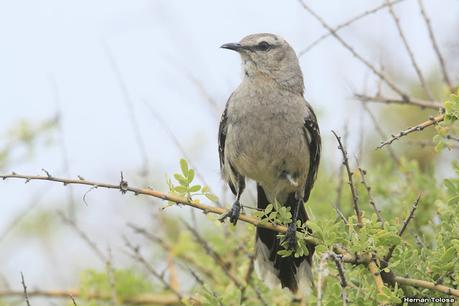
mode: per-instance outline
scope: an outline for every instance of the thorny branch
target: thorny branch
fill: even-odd
[[[336,32],[331,26],[326,23],[324,19],[313,10],[302,0],[298,0],[298,1],[308,13],[312,15],[322,26],[330,32],[330,34],[334,36],[340,43],[344,47],[356,58],[366,66],[377,76],[382,80],[395,92],[404,100],[410,100],[409,96],[405,93],[399,88],[391,81],[372,65],[369,61],[364,58],[348,43],[340,36]]]
[[[48,175],[23,175],[13,172],[12,174],[0,175],[0,178],[4,180],[9,179],[23,179],[26,183],[32,180],[50,181],[64,184],[65,186],[70,184],[83,185],[99,188],[121,190],[123,193],[128,192],[137,195],[142,194],[177,203],[193,207],[207,213],[211,213],[221,215],[227,212],[225,209],[202,204],[176,195],[168,195],[154,190],[150,188],[144,188],[132,187],[128,185],[122,186],[119,184],[114,184],[90,181],[82,178],[76,179],[72,179],[55,177],[48,173]],[[438,291],[459,297],[459,290],[439,285],[435,286],[435,284],[420,280],[415,280],[402,277],[395,277],[396,281],[401,284],[405,284]],[[356,254],[351,254],[346,250],[338,246],[334,246],[334,252],[340,255],[345,263],[368,265],[373,258],[373,255],[368,253]],[[287,227],[266,222],[262,222],[258,219],[249,215],[241,214],[240,220],[253,225],[265,228],[281,233],[286,233]],[[29,291],[29,296],[35,295],[42,296],[68,297],[70,295],[68,291],[64,294],[63,291],[55,291],[51,292],[35,291],[33,294]],[[130,302],[124,301],[125,303],[140,304],[152,304],[150,297],[145,298],[140,297],[138,298],[129,299]],[[168,304],[178,303],[177,295],[174,295],[166,301],[162,300],[157,302],[157,304]],[[320,243],[316,238],[310,236],[303,239],[307,242],[316,245]],[[0,291],[0,296],[8,296],[17,295],[15,291]],[[98,299],[109,300],[112,296],[106,296],[96,295]],[[80,295],[77,291],[70,294],[76,297]]]
[[[412,65],[415,70],[421,85],[430,100],[434,100],[431,92],[425,80],[420,68],[416,61],[414,54],[410,47],[405,35],[402,29],[399,18],[395,12],[389,0],[384,0],[388,7],[389,12],[392,17],[394,21],[400,37],[402,41],[409,56]]]
[[[21,271],[21,283],[23,287],[23,292],[26,302],[27,306],[31,306],[29,299],[29,296],[27,291],[27,287],[25,282],[23,273]]]
[[[70,298],[74,301],[78,297],[84,298],[90,300],[94,300],[111,301],[111,295],[103,294],[96,292],[91,292],[83,294],[78,290],[71,290],[38,290],[28,291],[28,297],[35,297],[60,298],[66,299]],[[130,304],[139,305],[176,305],[181,302],[175,295],[169,294],[142,294],[137,296],[128,298],[121,299],[124,305]],[[21,291],[9,290],[0,290],[0,297],[7,297],[22,296],[25,294]]]
[[[422,0],[418,0],[419,7],[427,28],[432,46],[435,52],[440,65],[444,81],[447,85],[450,91],[453,91],[453,87],[448,75],[446,68],[446,65],[443,56],[442,56],[434,34],[430,20],[427,14]]]
[[[411,97],[408,99],[403,99],[391,98],[379,95],[371,96],[363,94],[354,94],[355,98],[363,102],[374,102],[386,104],[395,104],[408,105],[417,106],[421,108],[427,108],[434,109],[438,110],[438,109],[443,107],[443,104],[438,101],[427,101],[422,99]]]
[[[326,261],[330,259],[334,261],[338,272],[338,276],[340,281],[341,290],[341,294],[343,306],[346,306],[348,302],[346,288],[348,286],[347,281],[345,277],[344,270],[342,263],[342,256],[338,255],[333,252],[327,252],[322,255],[320,260],[319,267],[318,281],[317,288],[317,306],[321,306],[322,302],[323,294],[322,295],[323,278],[326,274],[325,265]]]
[[[404,220],[401,228],[399,231],[398,235],[401,237],[405,231],[409,223],[412,219],[417,208],[419,202],[421,198],[421,195],[419,195],[415,202],[414,202],[409,214],[408,215],[406,219]],[[387,264],[389,262],[393,254],[393,252],[395,249],[396,245],[392,245],[394,246],[391,246],[386,256],[384,256],[384,260]]]
[[[348,181],[350,188],[352,196],[353,206],[357,219],[358,226],[362,226],[363,222],[362,221],[362,216],[358,203],[358,198],[357,194],[353,180],[353,174],[350,169],[347,153],[345,148],[342,143],[341,139],[333,130],[332,132],[336,138],[338,143],[338,149],[342,152],[343,158],[343,165],[345,166],[347,173],[348,177]]]
[[[378,222],[380,222],[382,226],[383,228],[384,226],[384,220],[381,214],[381,210],[376,207],[376,204],[372,196],[371,192],[371,188],[367,182],[366,179],[366,170],[363,169],[359,167],[359,171],[361,176],[361,182],[364,186],[367,192],[369,202],[376,214]]]
[[[337,32],[349,26],[359,20],[365,17],[378,12],[388,6],[386,5],[388,4],[384,3],[372,9],[363,12],[357,15],[345,22],[333,28],[333,32]],[[329,33],[324,34],[315,40],[311,43],[305,48],[299,52],[299,57],[303,56],[304,54],[308,52],[325,39],[331,36],[332,36],[332,32],[327,32]],[[395,5],[400,3],[405,0],[396,0],[390,3],[393,5]]]
[[[428,127],[436,124],[443,121],[445,117],[445,114],[441,114],[434,117],[433,116],[428,119],[428,120],[414,126],[402,131],[397,134],[390,136],[392,137],[387,140],[382,142],[381,143],[376,149],[380,149],[386,145],[389,145],[396,140],[400,139],[400,138],[405,136],[414,132],[422,131],[424,129]]]

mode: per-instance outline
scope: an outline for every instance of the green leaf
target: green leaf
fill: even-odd
[[[193,185],[195,186],[191,186],[188,191],[191,192],[197,192],[201,190],[201,186],[199,185]]]
[[[187,179],[188,183],[191,183],[194,179],[195,175],[195,171],[193,169],[189,169],[188,171],[188,175]]]
[[[212,193],[206,193],[205,196],[207,198],[211,201],[214,202],[218,202],[218,197]]]
[[[182,172],[185,177],[188,177],[188,172],[189,170],[187,161],[184,159],[180,159],[180,165]]]
[[[186,178],[179,174],[174,174],[174,178],[183,186],[188,186],[188,180]]]

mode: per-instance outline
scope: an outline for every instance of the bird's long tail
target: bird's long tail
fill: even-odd
[[[268,229],[262,228],[257,228],[256,237],[256,253],[255,266],[258,276],[270,287],[288,287],[294,294],[299,290],[303,293],[313,286],[311,269],[312,257],[314,250],[314,245],[308,245],[309,255],[296,258],[293,255],[288,257],[283,257],[277,254],[279,250],[283,249],[277,236],[278,233]],[[257,200],[257,205],[259,209],[264,209],[269,203],[265,193],[261,186],[257,186],[258,199]],[[309,220],[303,205],[299,210],[298,219],[304,222]],[[285,204],[293,208],[297,201],[293,192],[289,196]]]

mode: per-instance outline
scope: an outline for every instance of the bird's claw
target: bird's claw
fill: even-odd
[[[290,250],[295,251],[296,249],[296,224],[294,223],[293,223],[289,224],[289,225],[283,241],[281,242],[286,242],[287,244],[287,249]]]
[[[236,225],[240,215],[241,206],[239,202],[237,200],[233,205],[231,209],[229,211],[222,215],[219,220],[223,223],[225,219],[229,217],[230,221],[233,225]]]

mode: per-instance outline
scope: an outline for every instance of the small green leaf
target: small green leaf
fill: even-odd
[[[199,185],[195,185],[191,187],[190,187],[188,191],[191,192],[197,192],[201,190],[201,186]]]
[[[184,159],[180,159],[180,165],[182,172],[185,177],[188,177],[188,172],[189,170],[187,161]]]

